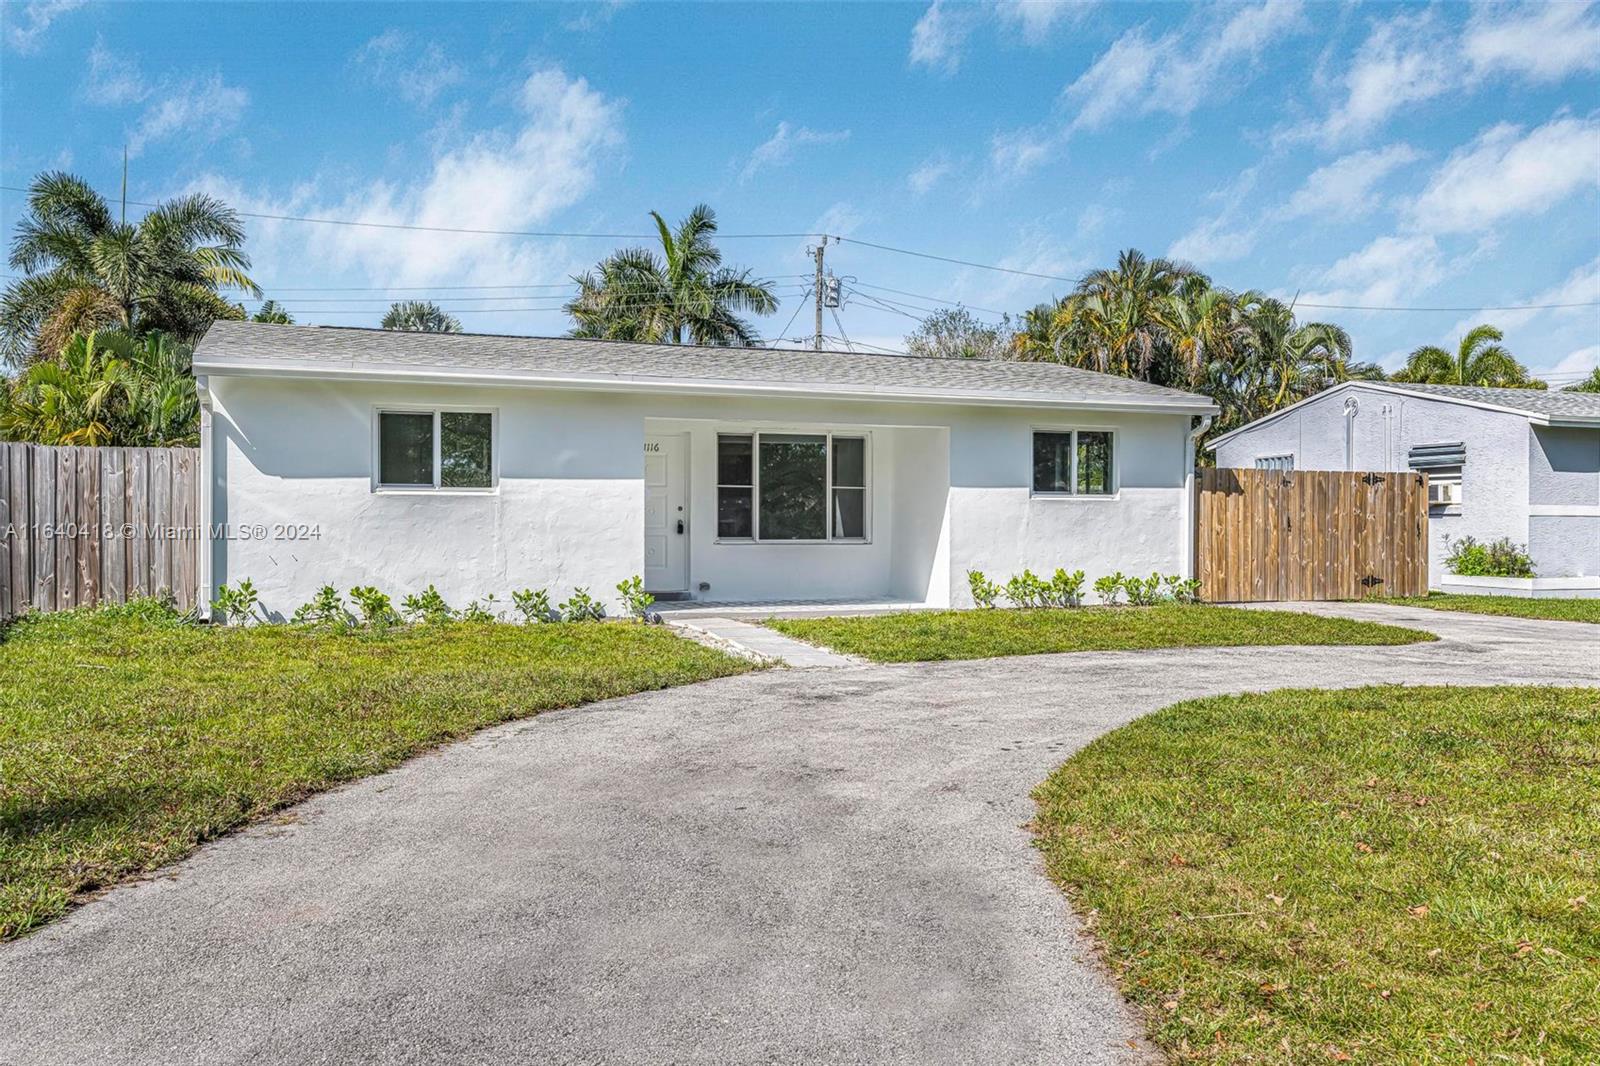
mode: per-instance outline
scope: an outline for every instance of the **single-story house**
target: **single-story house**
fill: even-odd
[[[202,399],[202,508],[214,529],[201,565],[204,603],[220,583],[251,579],[267,612],[287,615],[323,586],[374,585],[396,597],[435,585],[452,605],[528,587],[549,589],[556,602],[579,586],[616,606],[615,584],[637,573],[658,597],[734,602],[777,600],[891,601],[936,606],[970,604],[966,571],[977,568],[1000,580],[1022,570],[1191,574],[1194,440],[1216,409],[1207,397],[1065,366],[1007,361],[960,361],[845,352],[697,347],[558,338],[420,333],[223,321],[211,327],[193,356]]]
[[[1350,382],[1331,388],[1209,442],[1219,467],[1312,470],[1427,471],[1430,484],[1430,584],[1440,586],[1447,540],[1469,535],[1483,541],[1506,537],[1528,549],[1540,577],[1600,577],[1600,395],[1570,392],[1384,382]]]

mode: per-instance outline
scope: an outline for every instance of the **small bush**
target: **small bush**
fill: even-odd
[[[592,621],[602,620],[605,616],[604,604],[593,599],[585,588],[576,588],[567,601],[558,605],[563,620],[569,622]]]
[[[655,602],[653,596],[644,590],[642,579],[638,574],[618,583],[616,588],[623,602],[626,612],[630,616],[641,620],[645,618],[651,605]]]
[[[483,601],[473,600],[457,615],[459,621],[473,623],[486,623],[498,621],[501,613],[495,609],[498,605],[494,595],[490,594]]]
[[[360,613],[363,623],[375,629],[382,629],[394,624],[400,620],[392,605],[391,598],[373,586],[358,586],[350,589],[349,594],[352,601]]]
[[[1093,588],[1102,603],[1115,606],[1124,590],[1125,575],[1118,571],[1110,575],[1105,575],[1095,580],[1093,584]]]
[[[971,596],[978,607],[991,609],[995,607],[997,598],[1002,594],[1003,590],[999,585],[989,580],[983,572],[978,570],[968,570],[967,575]]]
[[[248,622],[258,604],[258,595],[250,579],[242,579],[236,587],[231,588],[225,583],[218,586],[214,600],[214,606],[223,616],[226,621],[241,624]]]
[[[1125,578],[1121,583],[1129,604],[1136,606],[1151,606],[1160,602],[1164,598],[1162,580],[1159,574],[1153,572],[1149,577],[1143,579],[1131,576]]]
[[[542,623],[554,621],[558,616],[552,608],[548,592],[544,589],[535,590],[525,589],[511,593],[513,606],[523,617],[525,623]]]
[[[1018,608],[1033,608],[1047,605],[1047,598],[1050,586],[1027,568],[1022,573],[1009,579],[1005,587],[1005,595]]]
[[[1198,578],[1183,579],[1177,575],[1168,575],[1164,580],[1166,594],[1175,601],[1181,603],[1193,603],[1198,601],[1201,582]]]
[[[452,620],[455,614],[432,583],[420,594],[407,595],[402,601],[401,609],[406,618],[413,622],[439,623]]]
[[[347,625],[350,620],[349,614],[337,590],[330,584],[322,587],[311,601],[297,608],[292,618],[293,623],[318,626],[325,625]]]
[[[1507,536],[1488,543],[1479,542],[1469,535],[1458,539],[1445,541],[1449,551],[1445,561],[1446,568],[1453,574],[1464,576],[1483,576],[1531,578],[1535,576],[1534,563],[1524,547],[1516,545]]]
[[[1085,583],[1085,572],[1080,569],[1069,574],[1062,568],[1057,568],[1049,583],[1048,592],[1049,601],[1055,606],[1064,608],[1080,606]]]

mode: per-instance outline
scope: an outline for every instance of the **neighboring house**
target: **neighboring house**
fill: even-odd
[[[1504,537],[1527,546],[1540,577],[1600,576],[1600,394],[1384,382],[1352,382],[1337,386],[1211,441],[1218,467],[1380,471],[1423,470],[1430,475],[1430,584],[1439,585],[1446,539],[1470,535],[1484,541]]]
[[[975,567],[1000,580],[1023,569],[1191,573],[1193,439],[1216,407],[1202,396],[1053,364],[947,360],[850,353],[654,345],[589,340],[394,332],[222,321],[211,327],[193,357],[202,397],[203,512],[220,528],[203,563],[202,592],[249,578],[268,612],[287,614],[322,586],[376,585],[396,597],[434,584],[452,604],[527,587],[548,588],[557,600],[578,586],[615,604],[614,584],[637,573],[657,595],[724,602],[787,599],[891,600],[938,606],[970,604],[965,572]]]

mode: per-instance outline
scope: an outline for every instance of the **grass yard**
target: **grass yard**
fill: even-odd
[[[148,602],[117,609],[43,616],[15,625],[0,648],[0,939],[15,937],[63,912],[76,895],[176,860],[207,839],[334,784],[382,771],[429,747],[495,723],[559,707],[747,671],[751,664],[644,625],[591,623],[536,625],[452,623],[391,630],[386,634],[319,632],[284,626],[220,630],[180,625]]]
[[[1127,995],[1145,1011],[1152,1036],[1178,1060],[1213,1062],[1595,1063],[1600,1060],[1600,689],[1383,687],[1346,691],[1288,691],[1183,702],[1120,729],[1086,747],[1038,788],[1035,830],[1049,870],[1089,922]]]
[[[957,660],[1044,653],[1185,647],[1260,645],[1393,645],[1435,640],[1431,634],[1400,627],[1292,612],[1173,604],[1150,607],[1089,607],[1070,609],[936,611],[870,616],[766,620],[764,624],[790,636],[878,662]]]
[[[1381,601],[1398,605],[1423,607],[1436,610],[1455,611],[1525,618],[1574,621],[1600,624],[1600,599],[1525,599],[1488,595],[1470,595],[1433,593],[1425,597],[1397,598]]]

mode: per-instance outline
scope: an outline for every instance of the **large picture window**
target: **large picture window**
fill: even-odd
[[[377,486],[383,488],[430,489],[487,489],[493,487],[494,418],[491,412],[440,410],[386,410],[377,414]]]
[[[762,432],[719,435],[717,445],[717,526],[719,539],[763,541],[864,541],[867,536],[867,459],[865,437],[824,434]]]
[[[1041,431],[1033,433],[1033,491],[1038,494],[1099,496],[1113,494],[1116,488],[1115,475],[1114,434],[1108,430],[1064,430],[1060,431]]]

